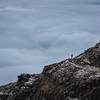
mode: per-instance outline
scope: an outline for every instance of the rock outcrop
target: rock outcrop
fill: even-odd
[[[76,57],[72,59],[67,59],[58,63],[53,64],[45,66],[42,73],[38,74],[34,75],[36,74],[31,75],[29,74],[20,74],[22,75],[18,76],[18,80],[17,82],[8,84],[0,87],[0,100],[100,100],[100,43],[97,43],[94,47],[90,48],[83,53]]]
[[[77,63],[81,65],[86,65],[86,64],[91,66],[100,67],[100,43],[98,43],[94,46],[96,47],[92,47],[87,50],[83,53],[74,58],[73,61],[75,61],[75,63]]]

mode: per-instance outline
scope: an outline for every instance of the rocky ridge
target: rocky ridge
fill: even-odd
[[[100,43],[97,43],[95,46],[90,48],[83,53],[71,59],[67,59],[58,63],[53,64],[45,66],[42,73],[38,74],[34,75],[36,74],[31,75],[29,74],[20,74],[22,75],[18,76],[18,80],[17,82],[8,84],[0,87],[0,100],[100,100]]]

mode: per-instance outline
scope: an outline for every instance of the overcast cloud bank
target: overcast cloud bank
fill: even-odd
[[[46,0],[0,0],[0,75],[0,79],[0,83],[4,83],[11,80],[14,80],[16,76],[17,75],[22,72],[40,72],[45,64],[49,64],[70,57],[71,52],[75,55],[81,52],[85,49],[91,46],[97,42],[100,38],[100,2],[99,0]],[[6,72],[7,70],[7,74],[5,74]]]

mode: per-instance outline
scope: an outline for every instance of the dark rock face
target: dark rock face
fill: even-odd
[[[0,100],[100,100],[100,43],[99,43],[94,47],[90,48],[83,53],[76,57],[72,59],[65,60],[61,62],[46,66],[44,68],[43,72],[39,74],[35,75],[25,74],[20,74],[22,75],[18,76],[18,80],[16,83],[12,83],[5,86],[1,86],[0,89]]]
[[[100,67],[100,43],[98,43],[94,46],[96,47],[92,47],[87,50],[83,53],[79,55],[73,59],[75,62],[76,63],[80,63],[78,64],[85,65],[83,64],[87,65],[85,64],[97,67]]]

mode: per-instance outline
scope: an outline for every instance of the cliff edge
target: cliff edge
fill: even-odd
[[[31,74],[33,75],[27,74],[21,74],[18,78],[17,82],[8,84],[0,87],[0,100],[100,100],[100,43],[97,43],[95,46],[88,49],[83,53],[71,59],[67,59],[58,63],[53,64],[45,66],[42,73],[38,74]]]

